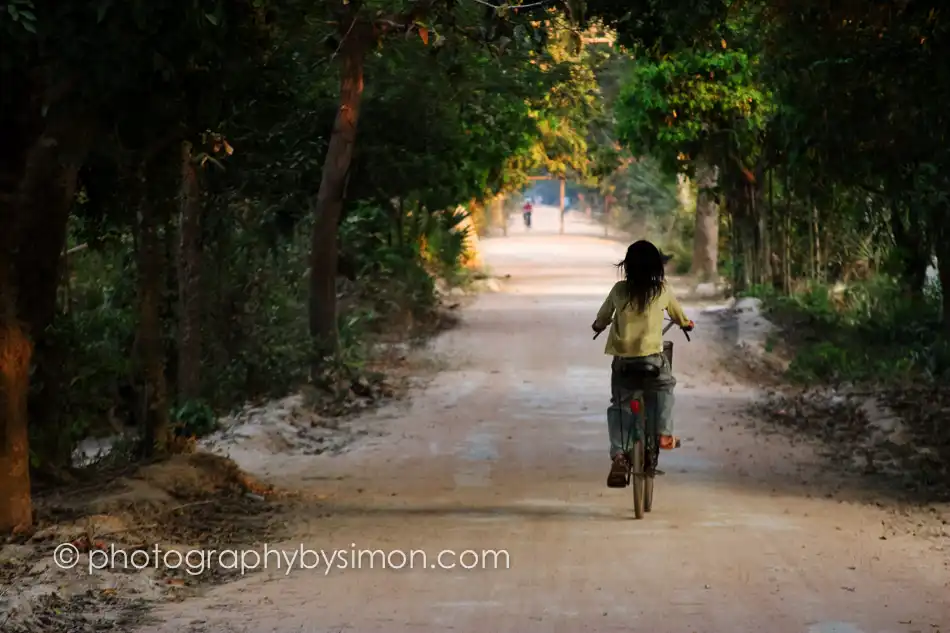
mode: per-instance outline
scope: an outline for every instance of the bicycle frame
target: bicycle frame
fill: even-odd
[[[644,512],[652,511],[654,483],[655,476],[663,473],[657,470],[660,449],[658,431],[654,417],[646,412],[645,390],[639,385],[632,388],[623,384],[625,379],[622,377],[618,379],[617,389],[613,394],[614,403],[620,407],[620,441],[627,462],[626,485],[632,485],[635,517],[642,520]],[[663,352],[672,368],[673,346],[672,341],[663,341]],[[671,319],[669,324],[663,330],[664,336],[674,324]],[[624,428],[629,429],[629,437],[624,436]],[[689,341],[689,333],[684,329],[684,334]]]
[[[627,441],[621,440],[625,451],[629,451],[633,443],[650,437],[656,434],[656,429],[651,416],[647,416],[646,411],[645,392],[641,389],[630,391],[620,391],[625,396],[624,400],[630,404],[621,408],[622,416],[627,415],[630,419],[630,425],[621,424],[621,433],[626,425],[630,430],[630,436]],[[652,425],[654,429],[647,428]]]

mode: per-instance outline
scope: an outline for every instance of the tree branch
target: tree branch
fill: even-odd
[[[428,0],[425,2],[419,2],[409,10],[399,14],[382,17],[378,17],[373,20],[373,25],[385,34],[393,30],[397,30],[408,31],[416,21],[427,16],[430,11],[434,8],[437,0]]]

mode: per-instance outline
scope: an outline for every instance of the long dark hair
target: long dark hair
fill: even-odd
[[[627,298],[626,305],[634,305],[639,313],[644,312],[649,305],[661,294],[665,281],[664,258],[658,248],[652,243],[646,240],[640,240],[630,245],[622,262],[618,263],[617,267],[622,269],[624,277],[624,287]]]

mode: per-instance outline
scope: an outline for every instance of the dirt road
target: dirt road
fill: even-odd
[[[589,235],[557,237],[556,219],[537,216],[533,235],[518,231],[483,244],[494,273],[511,275],[506,292],[481,296],[465,313],[463,325],[437,341],[437,351],[450,365],[411,405],[378,413],[374,422],[389,435],[368,439],[345,455],[274,461],[266,470],[281,485],[305,488],[322,497],[300,521],[298,540],[271,548],[424,550],[429,558],[414,557],[415,569],[369,569],[369,557],[360,569],[273,569],[216,589],[205,598],[167,606],[157,614],[166,621],[148,631],[323,632],[391,633],[429,631],[520,633],[581,631],[895,633],[950,631],[950,582],[942,554],[912,537],[882,539],[880,510],[809,494],[799,482],[815,457],[746,431],[733,414],[753,394],[722,371],[716,330],[695,305],[687,308],[699,326],[690,344],[676,332],[674,367],[679,378],[676,420],[685,447],[664,456],[654,512],[641,521],[632,520],[631,493],[604,487],[608,466],[605,418],[609,364],[600,341],[592,342],[588,325],[616,274],[609,264],[621,258],[624,246]],[[443,566],[476,564],[477,569],[441,569],[436,558],[444,549]],[[482,550],[506,550],[497,562]]]

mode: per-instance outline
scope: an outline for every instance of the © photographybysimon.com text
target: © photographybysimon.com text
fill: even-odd
[[[194,549],[188,550],[166,549],[158,545],[151,548],[123,549],[113,545],[83,553],[73,543],[63,543],[54,548],[53,563],[61,569],[85,568],[90,574],[105,570],[152,569],[181,570],[191,575],[197,576],[215,568],[245,573],[264,570],[281,571],[288,575],[293,571],[320,572],[327,576],[332,570],[439,570],[443,571],[498,570],[511,568],[508,550],[483,549],[479,550],[468,549],[460,551],[448,549],[432,552],[417,549],[405,550],[357,549],[355,543],[351,543],[350,549],[314,549],[301,545],[293,549],[273,548],[266,544],[257,549]]]

